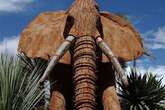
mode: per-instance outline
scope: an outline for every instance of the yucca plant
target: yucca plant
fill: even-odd
[[[22,55],[19,55],[19,57],[15,57],[4,54],[1,54],[0,57],[0,110],[32,110],[34,109],[36,104],[43,98],[44,94],[44,90],[39,88],[38,88],[37,84],[39,79],[43,72],[46,66],[45,67],[45,62],[37,60],[32,60]]]
[[[138,73],[136,69],[134,68],[135,69],[131,69],[131,71],[130,75],[127,76],[128,82],[128,86],[126,86],[122,83],[118,83],[120,88],[119,91],[118,95],[121,97],[121,101],[124,106],[124,110],[165,110],[162,105],[164,105],[165,95],[165,85],[162,85],[161,82],[162,80],[156,78],[156,75],[148,74],[143,75],[139,74]]]

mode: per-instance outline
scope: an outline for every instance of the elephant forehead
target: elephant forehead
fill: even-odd
[[[21,34],[18,47],[18,52],[22,52],[26,55],[31,58],[42,58],[48,60],[50,56],[51,57],[54,56],[57,49],[64,40],[64,36],[63,34],[66,22],[67,17],[67,13],[66,15],[65,12],[60,11],[62,12],[49,12],[43,13],[41,14],[37,17],[25,28]],[[68,53],[66,53],[60,61],[60,62],[69,64],[70,62],[70,54]]]
[[[130,23],[122,18],[114,14],[106,13],[101,13],[101,20],[103,28],[103,36],[106,43],[111,47],[113,52],[114,52],[115,56],[124,61],[128,61],[133,60],[143,55],[144,54],[144,50],[141,38],[140,39],[140,34],[136,31]],[[105,55],[103,54],[102,62],[109,62],[109,61]]]

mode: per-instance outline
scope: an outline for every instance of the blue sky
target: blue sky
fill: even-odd
[[[162,75],[165,73],[165,62],[164,58],[165,52],[165,0],[97,0],[98,4],[100,5],[100,9],[103,11],[115,12],[120,13],[127,15],[130,20],[136,28],[141,34],[145,45],[155,58],[153,59],[147,57],[143,57],[137,61],[139,68],[144,69],[158,73]],[[15,53],[16,51],[15,50],[17,46],[18,38],[18,37],[20,33],[27,24],[39,14],[46,11],[50,11],[65,10],[70,6],[73,1],[74,0],[0,0],[0,50],[1,52],[5,50],[5,48],[11,53]]]

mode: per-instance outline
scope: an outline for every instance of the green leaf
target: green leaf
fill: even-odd
[[[43,98],[44,94],[44,90],[38,88],[37,85],[38,81],[46,67],[46,62],[44,61],[37,61],[34,63],[33,64],[32,60],[27,57],[26,57],[23,55],[22,54],[17,57],[10,56],[5,54],[1,54],[0,57],[0,110],[32,110],[39,101]]]

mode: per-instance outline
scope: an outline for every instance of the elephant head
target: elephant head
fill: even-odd
[[[142,42],[139,34],[129,22],[118,16],[112,13],[104,12],[100,12],[97,4],[95,0],[75,0],[71,7],[66,11],[50,12],[46,12],[41,14],[37,17],[24,29],[22,33],[19,41],[18,52],[23,52],[27,56],[31,58],[42,58],[47,60],[52,59],[52,64],[59,63],[68,64],[73,65],[74,78],[75,92],[75,104],[76,110],[96,110],[95,105],[96,103],[95,96],[96,83],[95,85],[97,75],[95,74],[97,67],[97,62],[107,63],[110,62],[116,64],[119,62],[115,59],[121,59],[126,62],[137,58],[143,55],[144,51]],[[55,96],[61,96],[64,101],[64,99],[60,93],[56,91]],[[54,110],[61,110],[65,109],[64,107],[57,109],[51,109]],[[51,69],[47,70],[50,71],[55,67],[50,65]],[[110,110],[105,104],[105,110]],[[105,91],[105,95],[111,93]],[[107,105],[108,101],[102,101]],[[117,69],[121,71],[121,68]]]

